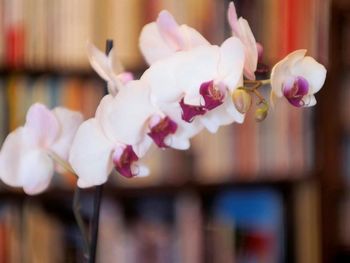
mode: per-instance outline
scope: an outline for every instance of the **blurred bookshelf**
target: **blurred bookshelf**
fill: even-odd
[[[330,31],[328,79],[324,94],[320,101],[319,128],[325,131],[316,137],[317,142],[322,144],[324,155],[316,157],[320,160],[319,170],[321,170],[320,179],[322,195],[321,197],[322,209],[322,227],[324,255],[325,262],[348,262],[350,259],[350,223],[350,216],[349,195],[350,191],[349,146],[349,112],[348,108],[349,98],[349,81],[350,57],[348,47],[350,43],[349,35],[350,21],[350,1],[337,0],[332,2],[330,25],[333,31]],[[328,114],[332,118],[322,119],[321,115]],[[330,115],[329,109],[333,109]]]
[[[328,199],[329,187],[336,185],[328,180],[336,161],[334,133],[328,121],[329,100],[324,97],[335,97],[329,83],[319,95],[319,104],[313,109],[296,109],[281,100],[263,123],[256,123],[249,113],[243,125],[234,124],[220,129],[214,136],[204,131],[192,140],[191,150],[185,152],[153,149],[147,154],[145,161],[152,172],[149,177],[130,180],[112,174],[104,192],[98,253],[98,262],[141,262],[268,262],[293,262],[302,263],[335,262],[324,260],[335,253],[336,242],[328,224],[337,221],[334,199]],[[33,102],[44,102],[48,107],[63,106],[83,112],[85,118],[92,117],[104,91],[104,84],[91,69],[88,63],[85,47],[87,39],[103,50],[105,38],[114,38],[118,56],[127,70],[139,73],[147,67],[138,50],[138,35],[143,25],[154,20],[161,9],[168,9],[180,24],[185,23],[195,28],[213,43],[218,44],[230,34],[226,18],[226,10],[229,1],[219,0],[102,0],[59,0],[55,1],[35,0],[0,0],[0,142],[4,139],[7,133],[23,123],[26,111]],[[51,188],[43,194],[32,197],[0,185],[0,262],[23,262],[24,255],[27,262],[83,262],[82,241],[71,210],[75,180],[70,174],[54,177]],[[335,4],[327,0],[235,0],[238,14],[248,19],[256,38],[264,47],[264,63],[271,66],[291,51],[300,48],[308,48],[308,54],[327,64],[329,49],[331,60],[339,55],[334,53],[333,41],[328,48],[328,31],[330,24],[330,10],[335,13]],[[83,214],[86,220],[92,215],[92,189],[83,192]],[[336,81],[334,72],[328,83]],[[330,123],[339,123],[336,115]],[[336,197],[335,189],[330,197]],[[331,104],[337,108],[335,99]],[[329,211],[335,212],[327,218]]]

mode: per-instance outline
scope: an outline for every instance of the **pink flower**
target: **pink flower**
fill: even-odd
[[[244,115],[238,112],[232,102],[230,94],[239,84],[242,80],[244,57],[244,50],[241,42],[238,38],[232,37],[224,42],[221,47],[210,45],[202,46],[186,51],[180,51],[167,58],[154,63],[144,74],[141,78],[150,83],[152,98],[163,113],[170,117],[178,124],[178,130],[172,137],[174,141],[180,141],[184,146],[189,147],[188,139],[195,135],[201,130],[204,125],[210,132],[215,132],[220,125],[227,125],[234,121],[243,122]]]
[[[124,88],[120,90],[116,96],[107,95],[103,98],[98,107],[95,117],[84,122],[79,128],[71,148],[69,161],[79,178],[78,183],[78,187],[89,187],[102,184],[106,182],[109,175],[114,167],[124,177],[144,176],[148,174],[148,169],[144,166],[140,160],[146,153],[152,143],[152,139],[160,143],[168,134],[173,132],[174,128],[171,124],[171,122],[165,123],[165,117],[152,102],[150,92],[147,82],[139,80],[135,80],[127,83]],[[159,116],[159,120],[151,122],[155,116]]]
[[[275,96],[280,97],[284,96],[293,106],[302,107],[312,106],[316,104],[316,100],[314,94],[320,90],[324,83],[326,75],[326,68],[311,57],[307,55],[305,58],[306,50],[298,50],[291,53],[273,67],[271,74],[271,88],[272,86],[271,94],[273,98]]]
[[[244,46],[245,57],[244,68],[244,76],[251,80],[255,80],[255,76],[254,72],[255,72],[257,68],[258,56],[258,49],[262,51],[261,46],[257,45],[253,34],[248,23],[245,19],[241,17],[238,20],[235,7],[233,2],[230,2],[227,15],[230,26],[232,31],[232,35],[238,37],[242,42]]]
[[[36,194],[45,190],[48,186],[54,173],[55,167],[54,162],[50,156],[56,155],[63,160],[67,160],[70,146],[76,131],[82,120],[82,114],[59,107],[51,111],[41,104],[35,104],[30,107],[27,113],[25,125],[18,128],[8,135],[2,147],[0,154],[0,176],[4,183],[14,187],[22,187],[27,194]]]
[[[159,13],[157,20],[144,26],[141,32],[139,40],[139,44],[141,51],[147,62],[150,65],[159,60],[165,58],[178,51],[185,50],[189,50],[195,47],[203,45],[209,45],[209,42],[198,32],[194,29],[186,25],[178,25],[172,15],[168,11],[164,10]]]
[[[109,93],[115,96],[120,89],[124,87],[126,83],[133,79],[132,73],[124,71],[123,67],[120,62],[120,61],[116,59],[115,48],[110,51],[108,56],[104,53],[99,50],[92,44],[88,43],[87,48],[88,56],[90,63],[94,70],[98,73],[100,77],[106,81],[108,85],[108,89]]]

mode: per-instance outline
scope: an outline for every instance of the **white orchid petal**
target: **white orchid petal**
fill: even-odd
[[[245,49],[245,64],[244,68],[248,78],[254,80],[255,80],[255,77],[254,72],[256,71],[258,59],[258,52],[255,38],[252,32],[248,22],[244,18],[240,18],[238,21],[240,29],[241,35],[240,37]]]
[[[232,31],[236,34],[239,32],[239,28],[237,14],[234,3],[230,1],[228,9],[227,14],[228,21],[230,25]]]
[[[24,126],[32,131],[36,138],[36,143],[42,147],[46,147],[52,144],[56,139],[58,135],[60,127],[59,128],[59,123],[54,114],[42,104],[36,103],[31,106],[28,111],[26,117],[26,122]]]
[[[323,65],[317,62],[314,58],[308,56],[304,58],[295,63],[291,70],[293,75],[296,76],[301,76],[305,78],[308,82],[310,86],[310,93],[314,94],[315,93],[319,91],[323,85],[325,81],[327,71]]]
[[[207,82],[213,80],[217,75],[218,64],[220,55],[220,50],[218,46],[201,46],[186,52],[179,52],[172,57],[183,56],[183,60],[177,66],[175,70],[175,75],[176,85],[182,88],[183,92],[185,92],[189,97],[193,97],[198,96],[200,87],[203,82]]]
[[[32,195],[40,193],[46,189],[49,185],[51,180],[54,173],[54,163],[52,159],[48,155],[45,151],[37,149],[39,150],[28,151],[25,155],[22,156],[18,169],[19,177],[23,178],[22,179],[23,187],[25,193]]]
[[[60,125],[60,131],[59,135],[57,139],[51,147],[49,148],[64,160],[68,160],[68,156],[71,144],[77,130],[79,126],[83,121],[83,117],[81,113],[73,111],[67,109],[62,107],[58,107],[53,110],[54,114],[58,120]]]
[[[210,43],[197,31],[193,28],[190,27],[186,25],[181,25],[179,28],[181,34],[183,39],[184,39],[185,45],[184,50],[189,50],[196,47],[204,45],[210,45]]]
[[[190,143],[189,139],[185,137],[184,138],[178,137],[180,136],[172,135],[174,136],[169,136],[169,137],[165,139],[165,143],[170,147],[174,149],[181,150],[185,150],[189,149],[190,145]]]
[[[291,75],[291,69],[294,65],[294,64],[305,57],[306,52],[305,48],[300,50],[297,50],[291,53],[283,59],[280,61],[272,68],[271,75],[270,80],[271,78],[271,86],[274,93],[277,97],[281,97],[283,96],[282,89],[283,81]]]
[[[145,136],[141,141],[141,142],[135,145],[133,145],[133,149],[136,155],[140,158],[142,158],[144,156],[151,146],[153,142],[151,138],[149,136]]]
[[[111,109],[106,118],[101,125],[104,127],[108,126],[109,131],[116,140],[129,145],[134,145],[140,143],[145,136],[146,128],[146,122],[157,110],[150,101],[150,90],[143,81],[138,80],[128,82],[126,87],[119,92],[117,96],[113,99]]]
[[[114,74],[112,70],[112,62],[110,58],[103,52],[98,49],[93,45],[89,42],[87,45],[87,53],[90,63],[94,70],[98,73],[100,77],[107,81],[111,80],[111,76]]]
[[[235,37],[231,37],[226,40],[220,47],[220,59],[218,69],[219,77],[224,84],[231,90],[237,87],[237,85],[242,75],[243,68],[245,56],[244,53],[244,47],[242,43],[239,39]]]
[[[0,154],[0,176],[3,181],[7,184],[14,187],[19,187],[23,185],[23,179],[19,171],[19,164],[21,157],[30,151],[37,148],[35,144],[36,143],[32,144],[33,140],[32,133],[25,128],[21,127],[15,130],[8,135],[3,143],[2,148]]]
[[[305,104],[305,107],[311,107],[315,105],[316,105],[317,102],[315,96],[313,95],[308,95],[304,97],[303,100]]]
[[[78,182],[78,186],[82,188],[90,187],[103,184],[107,181],[108,176],[112,170],[113,166],[111,157],[114,146],[114,144],[106,138],[99,124],[96,119],[89,119],[80,126],[73,141],[70,152],[69,161],[72,167],[79,177]]]
[[[140,50],[148,64],[150,65],[159,60],[167,57],[174,53],[176,50],[166,44],[168,43],[164,42],[164,41],[158,29],[157,24],[154,22],[144,26],[140,34],[139,43]]]
[[[156,21],[157,26],[160,33],[160,34],[164,40],[172,49],[179,50],[184,49],[185,45],[184,40],[179,29],[179,26],[172,15],[171,15],[168,11],[164,10],[160,12]]]

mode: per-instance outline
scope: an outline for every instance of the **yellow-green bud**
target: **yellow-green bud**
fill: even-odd
[[[232,100],[236,108],[239,112],[243,114],[247,112],[249,109],[252,103],[252,99],[251,96],[246,90],[238,88],[232,94]]]
[[[255,111],[255,119],[258,121],[263,121],[267,116],[269,108],[268,104],[265,101],[262,106]]]

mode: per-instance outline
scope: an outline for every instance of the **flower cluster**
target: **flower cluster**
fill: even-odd
[[[50,111],[42,105],[36,104],[29,109],[25,125],[11,133],[5,141],[0,154],[0,177],[7,185],[23,187],[25,192],[32,194],[40,192],[47,187],[55,168],[53,160],[67,162],[78,176],[78,186],[82,188],[98,185],[105,183],[114,168],[124,177],[146,176],[149,172],[142,160],[152,143],[161,148],[172,148],[182,150],[190,148],[190,139],[204,129],[212,133],[216,132],[220,126],[243,122],[245,115],[252,103],[252,96],[257,96],[259,107],[256,111],[256,118],[260,120],[265,118],[270,104],[257,90],[262,86],[271,84],[271,98],[284,97],[294,106],[299,107],[313,106],[316,102],[314,95],[325,83],[326,69],[312,58],[305,55],[306,50],[296,50],[274,66],[271,73],[271,80],[257,80],[255,75],[262,48],[256,41],[247,21],[243,17],[238,18],[234,4],[230,3],[227,14],[229,24],[233,34],[219,46],[210,44],[198,31],[186,25],[179,25],[168,11],[162,11],[155,22],[145,25],[141,32],[139,41],[140,49],[149,66],[138,80],[133,79],[132,74],[123,71],[119,62],[114,59],[113,50],[106,55],[89,43],[88,48],[88,57],[93,68],[108,84],[109,94],[103,97],[93,118],[83,121],[80,114],[60,108]]]

